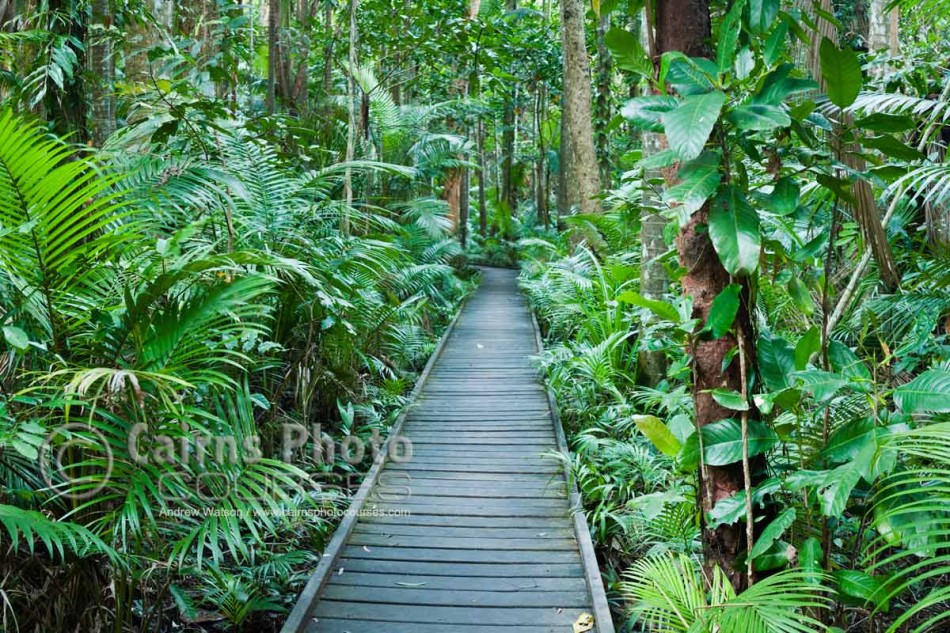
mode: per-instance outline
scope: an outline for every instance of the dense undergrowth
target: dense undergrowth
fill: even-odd
[[[825,281],[827,252],[840,262],[858,261],[861,247],[848,227],[829,249],[821,238],[832,218],[828,194],[817,187],[804,188],[793,221],[763,227],[764,260],[780,262],[789,244],[799,244],[794,267],[766,267],[754,284],[753,328],[757,335],[751,396],[763,422],[749,425],[749,453],[765,457],[767,469],[752,495],[757,520],[754,570],[760,581],[737,597],[727,580],[703,562],[702,527],[744,523],[747,513],[744,491],[705,514],[698,507],[697,457],[700,450],[694,422],[690,341],[700,330],[676,282],[684,273],[671,250],[662,259],[674,283],[662,301],[642,297],[638,206],[645,202],[639,169],[626,174],[628,186],[609,196],[610,211],[602,216],[570,219],[586,241],[577,246],[565,235],[523,226],[517,247],[522,264],[522,286],[537,312],[547,345],[539,361],[556,395],[570,440],[572,472],[582,497],[620,630],[709,631],[816,631],[943,630],[948,614],[947,468],[950,457],[950,333],[946,321],[950,308],[950,273],[944,253],[913,227],[918,208],[901,200],[889,229],[893,240],[906,243],[897,265],[904,274],[900,293],[882,291],[874,271],[863,280],[823,348],[819,332],[833,307],[826,298],[829,287],[842,289],[848,281],[849,266]],[[703,431],[706,464],[723,465],[742,458],[739,422],[727,419],[715,432]],[[666,373],[653,385],[644,374],[642,359],[649,353],[662,355]],[[722,390],[713,396],[740,411],[734,393]]]
[[[3,617],[6,630],[98,630],[122,624],[141,631],[185,629],[273,630],[310,572],[371,455],[320,455],[288,442],[288,428],[318,430],[335,441],[383,436],[469,283],[458,277],[460,248],[448,235],[442,202],[410,198],[388,209],[347,207],[339,201],[344,170],[339,164],[321,168],[282,156],[281,147],[241,119],[192,124],[191,131],[156,144],[151,119],[122,130],[102,152],[90,154],[53,138],[35,123],[5,111],[0,116],[0,306],[6,347],[0,357],[0,466],[4,492],[0,521],[11,538],[12,555],[3,557]],[[353,163],[356,174],[408,181],[416,175],[414,166]]]
[[[755,439],[769,460],[769,477],[755,489],[753,499],[764,516],[783,517],[780,529],[759,537],[770,541],[755,569],[773,574],[737,599],[726,592],[718,597],[693,578],[702,560],[701,523],[738,522],[745,518],[744,496],[717,507],[717,516],[702,517],[698,510],[689,362],[682,336],[689,312],[673,293],[664,303],[646,304],[639,295],[639,258],[611,236],[626,236],[637,230],[620,211],[597,220],[604,228],[599,256],[582,246],[570,252],[566,241],[550,235],[521,240],[523,286],[536,309],[548,343],[539,361],[555,391],[570,439],[572,472],[584,499],[586,515],[601,559],[612,605],[626,627],[666,621],[676,611],[688,619],[665,630],[686,630],[696,604],[751,603],[778,626],[813,607],[844,630],[865,631],[875,626],[917,626],[946,616],[946,478],[948,436],[946,396],[926,395],[945,386],[950,374],[950,350],[944,325],[949,279],[945,263],[924,254],[903,262],[907,291],[899,297],[870,291],[851,310],[831,342],[831,369],[822,371],[814,334],[821,314],[802,315],[785,275],[760,281],[755,314],[759,340],[757,404],[765,411],[769,399],[768,429]],[[666,357],[668,373],[658,384],[646,387],[638,371],[638,355],[658,350]],[[707,437],[706,454],[732,459],[737,438],[727,433],[723,438]],[[807,579],[794,574],[821,569],[825,555],[832,575]],[[803,629],[767,628],[761,630],[817,630],[820,625],[801,620]],[[911,316],[907,305],[928,306]],[[722,630],[748,630],[734,623]]]

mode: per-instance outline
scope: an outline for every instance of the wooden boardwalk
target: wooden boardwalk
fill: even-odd
[[[583,514],[570,511],[578,502],[576,492],[567,482],[563,465],[542,453],[566,450],[559,420],[528,359],[540,350],[535,321],[517,287],[515,271],[483,269],[483,281],[450,328],[416,386],[414,406],[394,425],[393,434],[411,440],[412,456],[408,461],[378,459],[352,503],[358,514],[344,519],[284,628],[284,633],[477,633],[496,632],[527,633],[572,632],[572,625],[585,613],[596,616],[596,632],[614,633]]]

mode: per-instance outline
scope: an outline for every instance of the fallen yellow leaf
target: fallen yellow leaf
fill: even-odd
[[[594,624],[594,617],[589,613],[586,612],[581,614],[573,624],[573,633],[582,633],[593,630]]]

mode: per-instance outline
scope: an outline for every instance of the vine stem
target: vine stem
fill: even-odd
[[[749,586],[753,584],[753,561],[751,553],[754,542],[754,516],[752,500],[751,468],[749,454],[748,427],[749,418],[748,403],[748,382],[745,337],[743,325],[741,322],[736,329],[739,360],[741,397],[746,404],[746,409],[741,413],[742,464],[745,495],[747,553],[747,567],[746,572]]]

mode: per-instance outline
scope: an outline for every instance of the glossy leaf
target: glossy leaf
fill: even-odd
[[[795,369],[794,353],[789,343],[783,338],[763,334],[759,339],[756,349],[760,373],[765,384],[770,390],[782,390],[795,386],[792,376]]]
[[[736,107],[728,113],[727,119],[742,131],[767,131],[782,127],[788,127],[791,123],[791,117],[779,106],[764,104],[751,104]]]
[[[905,413],[919,413],[923,412],[940,413],[950,413],[950,372],[946,369],[933,369],[925,372],[904,385],[897,388],[894,393],[894,401],[898,408]]]
[[[659,451],[668,456],[675,457],[682,450],[682,445],[669,429],[658,417],[649,415],[639,415],[634,418],[635,424],[641,432]]]
[[[840,48],[827,38],[823,38],[819,50],[820,66],[827,88],[828,99],[840,108],[846,108],[855,102],[863,84],[863,78],[861,70],[861,64],[856,52],[848,47]]]
[[[737,315],[740,303],[741,286],[737,284],[731,284],[720,292],[712,302],[704,330],[709,331],[714,339],[720,338],[730,331]]]
[[[742,445],[741,423],[734,419],[726,419],[706,426],[702,430],[705,459],[706,463],[713,466],[723,466],[741,461],[743,452]],[[755,456],[769,449],[777,443],[778,437],[775,432],[762,423],[749,420],[748,425],[748,452],[750,458]]]
[[[760,535],[755,541],[749,555],[753,559],[765,553],[773,544],[778,539],[791,527],[794,522],[796,517],[796,513],[795,509],[790,507],[785,509],[771,522],[762,531]]]
[[[684,160],[693,160],[701,154],[724,105],[726,100],[726,95],[718,91],[709,93],[687,96],[677,108],[663,114],[663,125],[670,147]]]
[[[758,216],[743,194],[737,187],[729,186],[713,200],[709,214],[709,234],[714,247],[726,271],[735,276],[746,276],[751,274],[757,269],[761,250],[761,239]]]
[[[665,195],[667,202],[680,203],[687,214],[691,214],[700,209],[705,203],[717,191],[721,178],[720,166],[721,156],[717,153],[707,151],[694,160],[685,163],[681,168],[678,175],[680,182],[668,189]]]

